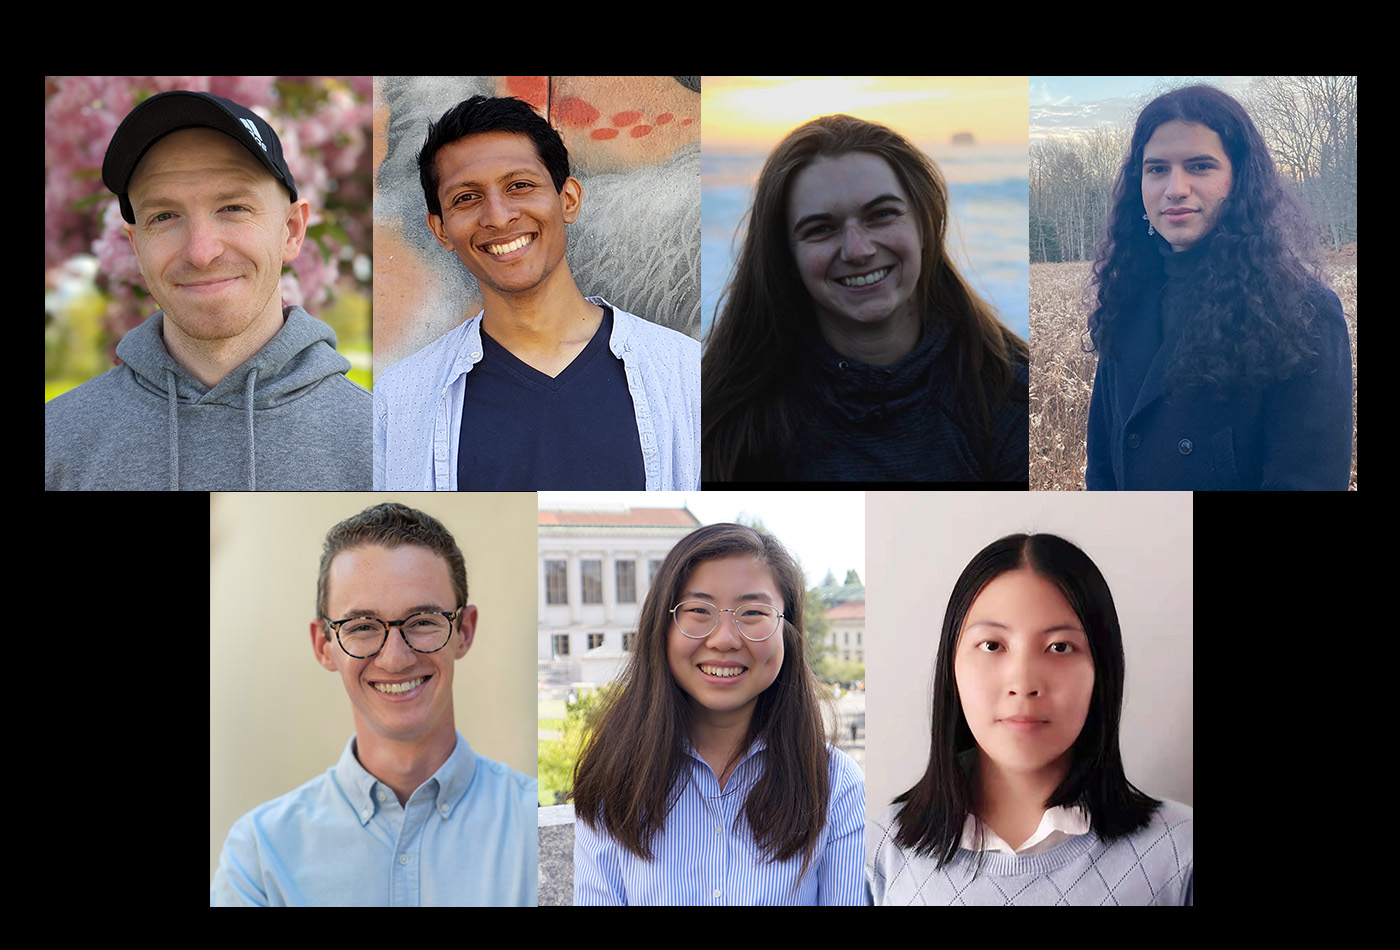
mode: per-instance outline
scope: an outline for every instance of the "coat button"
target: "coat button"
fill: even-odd
[[[1184,455],[1190,454],[1192,450],[1192,445],[1191,441],[1187,439],[1182,439],[1178,445],[1179,451]]]
[[[1127,437],[1127,443],[1130,448],[1136,448],[1140,446],[1141,442],[1140,436],[1134,432]]]

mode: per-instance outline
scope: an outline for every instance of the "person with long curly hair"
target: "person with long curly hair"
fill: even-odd
[[[612,687],[576,767],[572,794],[576,813],[574,893],[575,905],[846,905],[863,903],[864,777],[854,760],[825,742],[819,686],[805,659],[804,574],[777,539],[746,526],[725,523],[700,527],[676,543],[659,566],[641,611],[632,658],[619,684]]]
[[[949,194],[938,169],[926,155],[894,130],[845,114],[816,118],[791,132],[769,156],[759,177],[740,254],[702,358],[702,481],[1027,481],[1028,345],[1003,324],[991,306],[971,289],[945,252]]]
[[[1158,97],[1142,111],[1116,182],[1106,228],[1092,273],[1097,299],[1087,326],[1099,356],[1088,425],[1086,484],[1089,489],[1347,489],[1350,474],[1353,388],[1349,339],[1340,299],[1319,279],[1318,242],[1298,202],[1282,184],[1268,148],[1246,111],[1234,98],[1210,86],[1189,86]]]

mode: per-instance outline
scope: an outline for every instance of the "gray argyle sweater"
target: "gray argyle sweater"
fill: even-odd
[[[894,843],[892,827],[896,806],[889,806],[878,820],[867,822],[867,881],[873,903],[902,905],[1192,905],[1193,901],[1193,808],[1165,800],[1144,829],[1106,844],[1092,832],[1075,836],[1048,851],[1014,858],[999,852],[983,852],[974,877],[976,853],[960,847],[950,863],[938,869],[936,859],[919,855]]]

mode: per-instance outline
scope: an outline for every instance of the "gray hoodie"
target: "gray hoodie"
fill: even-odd
[[[294,305],[284,309],[284,326],[266,346],[210,390],[173,361],[162,343],[163,312],[157,312],[123,337],[115,350],[123,364],[45,404],[45,489],[151,490],[370,490],[372,474],[371,435],[372,395],[344,376],[351,364],[334,349],[336,338],[331,328]]]

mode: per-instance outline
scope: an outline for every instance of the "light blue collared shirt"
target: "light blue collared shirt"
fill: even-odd
[[[235,823],[226,840],[210,889],[211,906],[408,906],[536,905],[537,901],[537,781],[475,753],[459,732],[455,749],[444,765],[400,806],[393,790],[366,771],[356,758],[353,736],[336,766],[297,789],[254,809]]]
[[[482,358],[481,313],[412,355],[394,364],[374,381],[374,490],[458,490],[457,477],[460,434],[467,375]],[[700,486],[700,344],[689,337],[621,310],[599,297],[586,298],[595,305],[613,307],[614,324],[608,347],[623,365],[635,413],[648,490],[698,490]],[[490,451],[491,446],[479,446],[477,451]]]
[[[827,816],[811,864],[799,880],[802,854],[778,863],[765,863],[745,819],[739,820],[748,793],[761,775],[766,752],[760,742],[748,751],[722,791],[714,771],[692,749],[689,776],[676,804],[650,846],[655,859],[648,863],[625,849],[603,830],[595,831],[580,820],[575,826],[574,904],[655,905],[851,905],[864,903],[864,776],[849,755],[829,746],[830,795]]]

